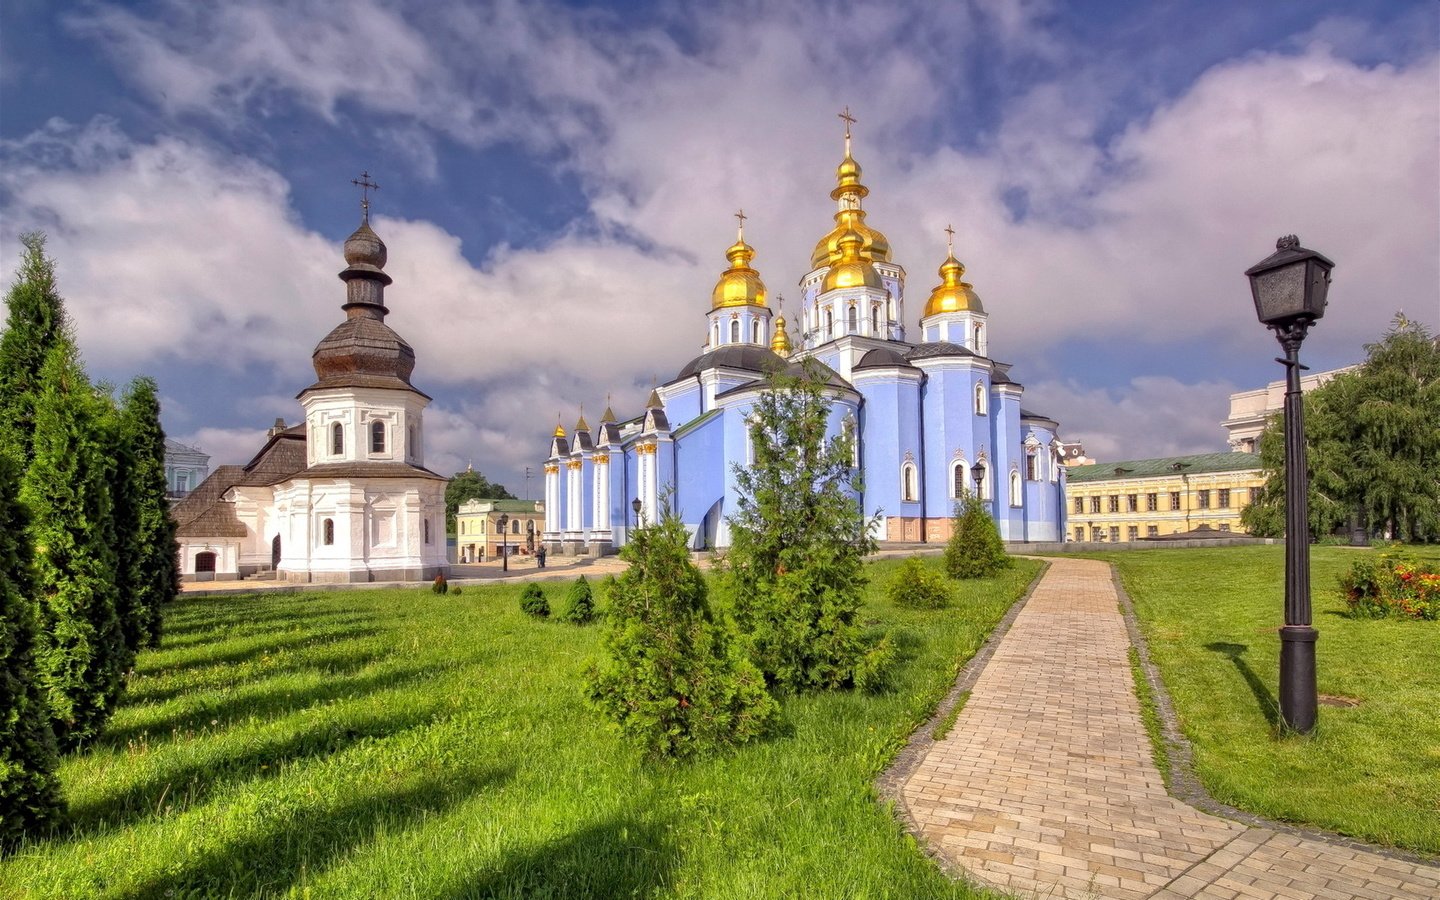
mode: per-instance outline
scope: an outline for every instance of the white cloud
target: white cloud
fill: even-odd
[[[221,465],[244,465],[264,446],[266,439],[266,428],[241,428],[203,427],[194,431],[167,435],[182,444],[202,451],[209,455],[212,470]]]
[[[1026,404],[1039,412],[1061,416],[1064,438],[1083,442],[1087,456],[1105,462],[1226,450],[1225,433],[1220,423],[1228,413],[1228,395],[1238,388],[1223,380],[1187,384],[1166,376],[1141,376],[1119,389],[1090,388],[1074,380],[1040,382],[1027,386]]]

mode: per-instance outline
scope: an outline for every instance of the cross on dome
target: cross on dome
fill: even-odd
[[[748,218],[744,213],[742,208],[737,211],[734,215],[738,219],[737,241],[743,242],[743,233],[744,221]]]
[[[379,185],[371,180],[368,170],[363,170],[360,179],[352,179],[351,183],[361,188],[362,192],[362,217],[364,222],[368,224],[369,202],[368,195],[370,190],[379,190]]]
[[[949,223],[944,230],[947,234],[947,248],[950,254],[953,255],[953,241],[954,229]]]

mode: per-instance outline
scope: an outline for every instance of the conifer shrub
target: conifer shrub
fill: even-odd
[[[457,584],[451,584],[448,591],[450,595],[461,595],[463,591],[461,586]]]
[[[441,573],[436,575],[432,582],[431,589],[433,594],[440,595],[445,594],[448,589],[448,583],[445,574]]]
[[[609,595],[604,661],[590,670],[586,685],[591,702],[635,746],[652,759],[676,759],[704,755],[763,736],[777,727],[780,707],[767,691],[763,675],[739,648],[729,627],[714,616],[708,602],[706,581],[689,557],[687,531],[668,510],[659,523],[635,530],[621,554],[630,564]]]
[[[175,521],[170,517],[165,470],[165,435],[161,426],[158,387],[151,377],[134,378],[123,396],[118,418],[117,460],[120,468],[115,499],[121,620],[128,648],[133,652],[160,644],[163,605],[173,600],[179,592],[178,548]]]
[[[532,582],[526,585],[522,592],[520,603],[521,610],[528,615],[538,618],[548,618],[551,611],[544,592],[540,585]]]
[[[952,525],[952,533],[944,553],[944,565],[948,576],[958,579],[968,579],[990,577],[1010,567],[1013,563],[1005,550],[994,521],[979,498],[968,492],[957,503]]]
[[[918,557],[912,557],[901,564],[889,586],[889,600],[898,607],[916,609],[940,609],[949,606],[953,600],[953,589],[942,575],[923,563]]]
[[[568,603],[566,611],[560,616],[561,620],[572,624],[583,625],[590,623],[595,617],[595,610],[591,587],[585,576],[581,575],[571,584],[567,597]]]
[[[26,536],[27,520],[17,496],[19,487],[12,459],[0,452],[0,856],[27,836],[34,836],[58,820],[64,810],[57,773],[57,749],[46,700],[40,688],[35,665],[36,635],[30,545]]]

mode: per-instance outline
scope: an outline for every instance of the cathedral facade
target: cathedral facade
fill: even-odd
[[[571,433],[557,425],[545,464],[545,541],[553,552],[603,554],[621,545],[637,521],[654,521],[665,495],[690,531],[694,549],[728,547],[728,518],[738,508],[734,468],[748,464],[751,410],[770,370],[796,369],[801,358],[823,362],[831,408],[830,433],[852,435],[862,488],[857,499],[881,542],[944,541],[957,500],[966,492],[979,492],[1005,541],[1060,541],[1065,534],[1063,449],[1055,420],[1022,408],[1023,386],[1010,378],[1011,365],[989,358],[988,315],[951,247],[919,318],[919,335],[908,341],[905,323],[905,270],[895,261],[884,233],[867,223],[862,201],[868,194],[846,130],[845,156],[837,170],[835,225],[818,241],[800,285],[802,300],[793,338],[782,314],[772,314],[765,285],[752,263],[756,251],[744,241],[743,223],[710,299],[704,352],[652,392],[642,414],[621,422],[608,407],[593,431],[582,415]]]
[[[311,358],[318,379],[298,394],[303,419],[292,427],[278,419],[265,444],[247,464],[221,466],[174,508],[182,575],[186,580],[230,579],[259,574],[294,582],[356,582],[429,579],[447,570],[444,491],[446,479],[424,467],[423,414],[431,399],[410,383],[416,355],[408,343],[384,323],[387,249],[368,223],[368,210],[363,222],[344,244],[345,319],[320,341]]]

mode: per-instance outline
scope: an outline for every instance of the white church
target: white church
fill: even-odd
[[[178,524],[182,580],[193,581],[234,579],[257,575],[295,582],[419,581],[447,571],[444,492],[446,479],[424,467],[423,414],[431,399],[410,383],[416,355],[408,343],[385,324],[384,289],[392,280],[383,270],[388,256],[385,245],[368,224],[368,201],[361,226],[344,243],[345,319],[318,343],[312,357],[317,380],[298,394],[304,419],[290,428],[278,419],[262,449],[246,464],[221,466],[171,510]]]

